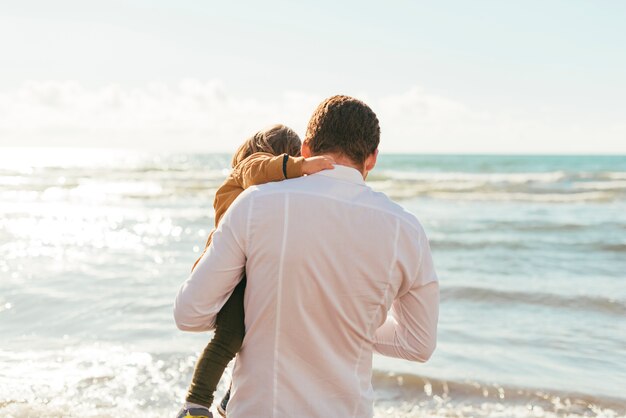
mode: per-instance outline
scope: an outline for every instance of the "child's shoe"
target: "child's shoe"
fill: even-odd
[[[191,408],[182,408],[179,412],[176,418],[213,418],[212,413],[207,408],[203,407],[195,407]]]
[[[226,410],[230,397],[230,387],[228,390],[217,407],[217,410],[220,415],[225,418],[226,416]]]

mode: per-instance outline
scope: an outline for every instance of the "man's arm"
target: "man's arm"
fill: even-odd
[[[420,249],[421,255],[417,273],[412,279],[410,288],[395,300],[384,324],[375,332],[373,348],[375,352],[387,356],[422,362],[427,361],[435,350],[437,338],[437,328],[439,308],[439,286],[433,263],[429,245],[425,235],[421,235]]]
[[[408,360],[423,362],[427,361],[433,353],[436,346],[436,340],[439,304],[439,287],[438,282],[434,281],[418,288],[413,289],[394,302],[385,322],[376,332],[374,338],[374,351],[385,356],[400,358]]]
[[[235,167],[233,174],[239,185],[244,189],[254,185],[264,184],[270,182],[283,180],[289,178],[299,177],[303,175],[303,169],[304,157],[294,157],[284,154],[277,156],[268,153],[260,152],[253,154],[244,160]]]
[[[246,241],[247,219],[250,197],[242,194],[232,205],[213,234],[211,244],[189,277],[182,285],[176,298],[174,309],[174,318],[179,329],[189,331],[205,331],[214,328],[216,316],[240,280],[244,272],[246,258],[245,251]]]

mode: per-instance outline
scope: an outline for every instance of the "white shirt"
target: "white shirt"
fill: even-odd
[[[176,323],[181,330],[202,331],[213,329],[216,316],[245,271],[248,278],[244,301],[246,334],[235,365],[231,398],[228,408],[228,418],[253,417],[371,417],[373,413],[373,392],[371,384],[372,352],[417,361],[427,361],[435,347],[438,312],[438,283],[427,238],[418,220],[384,195],[368,188],[358,170],[337,164],[334,169],[303,177],[250,188],[241,194],[224,216],[213,236],[212,244],[177,295],[174,311]]]

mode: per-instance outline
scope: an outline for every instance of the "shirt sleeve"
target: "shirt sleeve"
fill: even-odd
[[[188,278],[180,288],[175,301],[174,310],[174,317],[177,327],[182,330],[191,331],[205,331],[214,328],[216,316],[231,294],[243,275],[246,261],[245,248],[247,237],[247,218],[250,199],[242,195],[232,204],[212,236],[212,242]]]
[[[245,159],[235,167],[233,174],[239,185],[244,189],[252,186],[285,179],[299,177],[303,175],[302,170],[303,157],[294,157],[284,154],[277,156],[267,153],[255,153]]]
[[[435,350],[437,338],[437,328],[439,308],[439,283],[433,265],[432,257],[427,239],[424,234],[420,249],[421,253],[420,262],[416,275],[407,278],[411,284],[407,291],[402,292],[393,302],[384,324],[375,332],[373,348],[375,352],[386,356],[421,362],[427,361]]]

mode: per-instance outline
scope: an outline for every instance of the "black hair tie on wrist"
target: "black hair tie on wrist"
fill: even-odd
[[[283,157],[283,173],[286,180],[287,178],[287,164],[289,156],[285,153]]]

